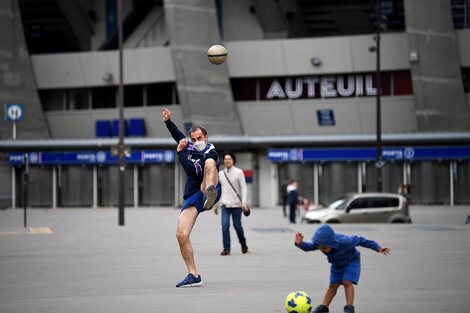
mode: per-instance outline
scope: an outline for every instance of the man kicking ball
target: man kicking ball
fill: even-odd
[[[177,150],[180,162],[187,175],[187,179],[185,187],[184,196],[185,202],[180,212],[176,235],[179,243],[181,254],[186,264],[189,273],[185,279],[177,284],[176,287],[193,287],[203,285],[201,277],[197,272],[194,260],[192,244],[189,239],[191,232],[199,213],[212,209],[213,205],[219,200],[221,193],[221,188],[218,179],[219,157],[213,144],[208,143],[208,137],[207,132],[202,126],[193,126],[190,130],[191,143],[190,144],[183,134],[170,119],[171,113],[168,109],[163,108],[162,116],[164,121],[174,140],[178,143]]]

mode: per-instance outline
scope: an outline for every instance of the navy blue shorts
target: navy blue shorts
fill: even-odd
[[[357,259],[341,269],[337,269],[333,264],[331,265],[330,278],[330,283],[335,284],[342,284],[343,279],[351,282],[357,285],[360,277],[361,266],[360,263],[360,259]]]
[[[199,189],[198,191],[189,196],[185,201],[185,202],[180,212],[181,213],[182,212],[190,206],[195,206],[197,210],[198,214],[204,211],[203,206],[203,199],[204,195]],[[214,204],[218,202],[220,198],[221,194],[221,186],[219,182],[216,187],[218,195],[214,203]]]

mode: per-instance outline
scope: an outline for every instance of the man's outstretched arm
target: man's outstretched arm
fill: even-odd
[[[181,140],[185,138],[184,134],[183,134],[171,120],[170,118],[171,116],[171,111],[165,108],[163,108],[162,116],[165,123],[170,133],[175,141],[179,144]]]

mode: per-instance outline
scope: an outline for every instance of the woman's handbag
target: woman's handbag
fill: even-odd
[[[227,180],[231,187],[234,191],[241,202],[243,203],[243,201],[238,193],[230,181],[226,172],[226,170],[224,170],[224,174]],[[251,212],[250,208],[249,208],[247,204],[248,211],[243,211],[243,213],[245,216],[249,216]]]

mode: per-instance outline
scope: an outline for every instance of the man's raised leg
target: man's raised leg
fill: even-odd
[[[203,181],[201,185],[201,191],[204,195],[204,210],[210,210],[213,206],[218,195],[216,187],[218,183],[218,173],[216,163],[213,159],[209,159],[205,161],[204,172],[204,176]]]
[[[193,249],[189,238],[193,227],[197,218],[198,214],[197,210],[194,206],[190,206],[182,211],[179,217],[177,231],[176,235],[179,243],[181,254],[186,264],[189,273],[188,277],[177,285],[177,287],[195,286],[202,285],[202,281],[200,277],[197,272],[194,260]]]

